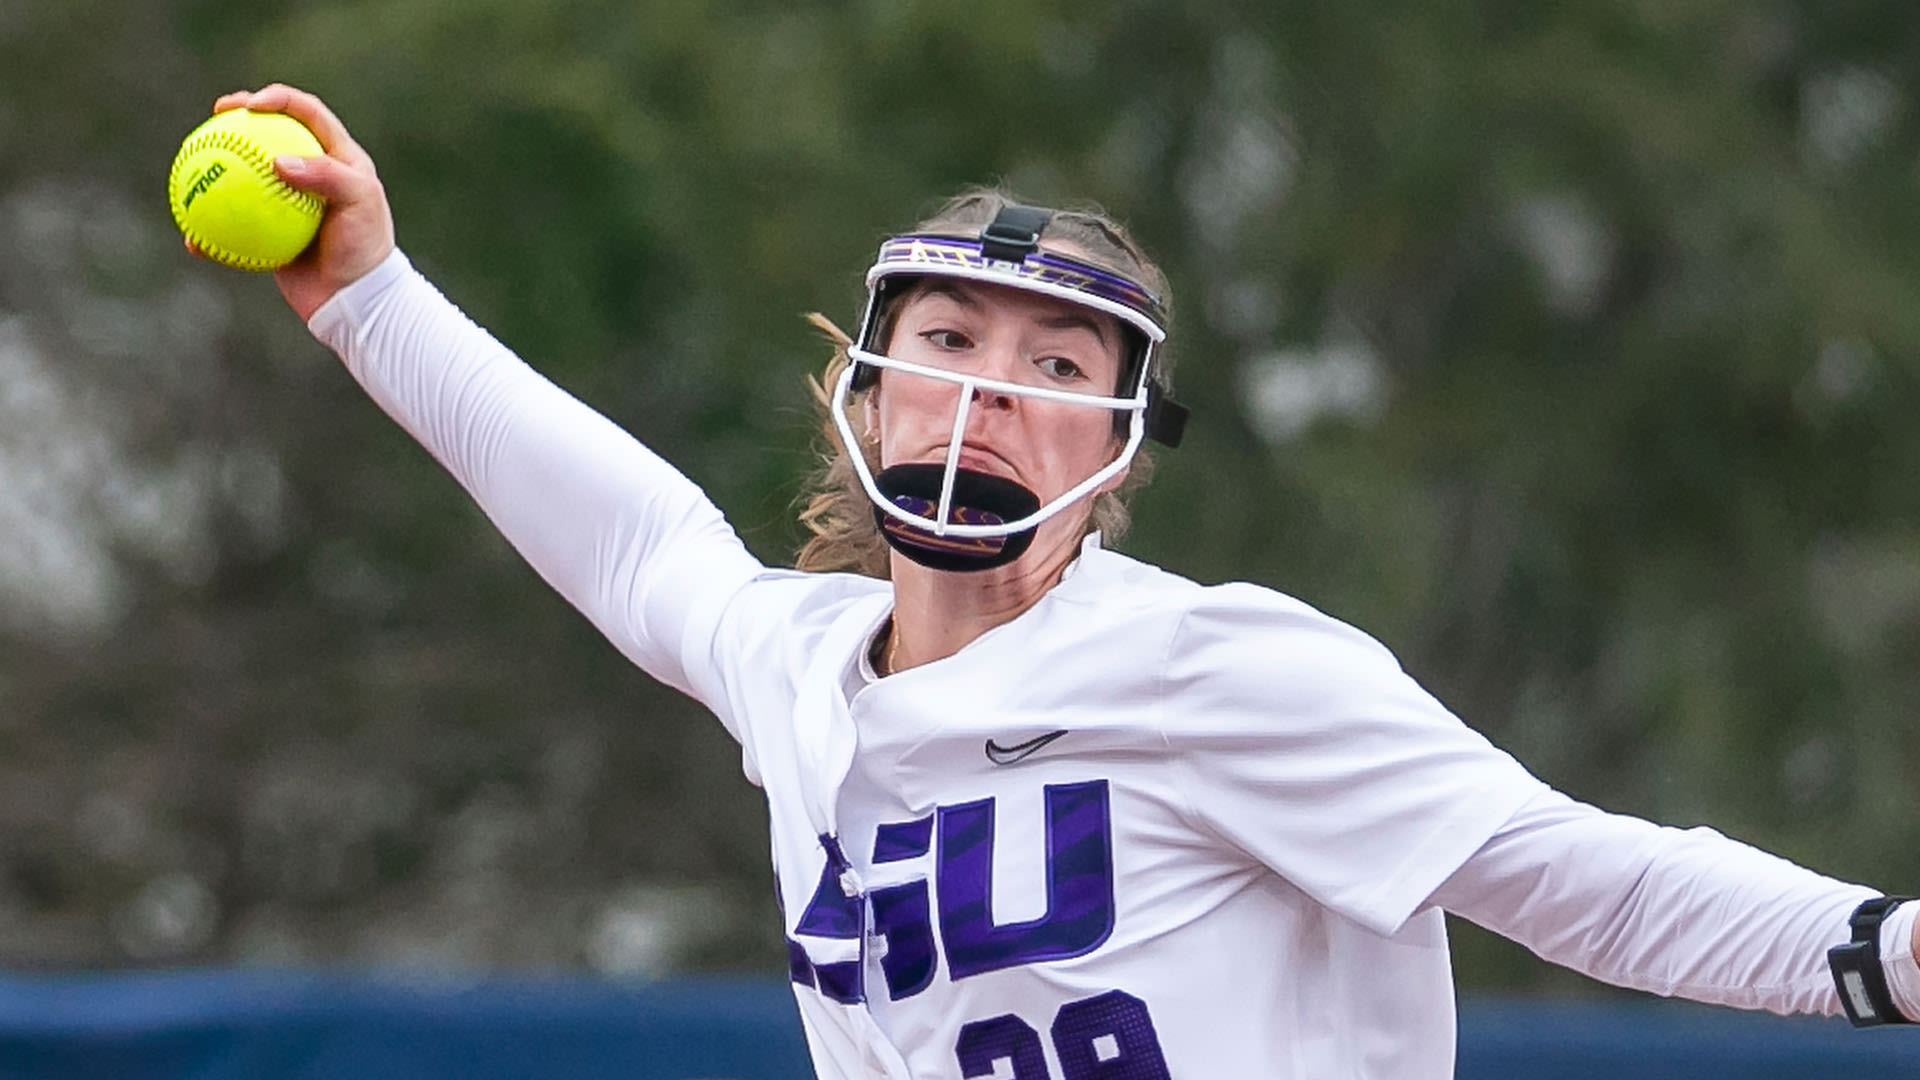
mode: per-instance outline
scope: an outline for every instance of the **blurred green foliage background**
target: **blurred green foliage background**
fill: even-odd
[[[172,150],[220,92],[282,79],[321,93],[377,159],[414,262],[521,355],[674,460],[712,494],[763,559],[784,562],[797,544],[791,501],[815,450],[802,379],[826,357],[803,312],[852,321],[874,246],[964,184],[1004,180],[1037,202],[1098,201],[1132,224],[1175,281],[1177,391],[1197,412],[1186,447],[1164,455],[1124,549],[1201,580],[1252,579],[1295,594],[1374,633],[1461,715],[1576,797],[1675,824],[1705,823],[1845,878],[1920,888],[1920,234],[1920,7],[1890,0],[1580,0],[1008,3],[513,0],[334,2],[15,0],[0,5],[0,817],[0,963],[21,969],[222,963],[406,966],[458,972],[781,970],[761,803],[718,724],[628,666],[516,559],[452,482],[367,402],[260,278],[193,261],[179,249],[162,192]],[[1456,938],[1464,987],[1573,989],[1586,985],[1464,927]]]

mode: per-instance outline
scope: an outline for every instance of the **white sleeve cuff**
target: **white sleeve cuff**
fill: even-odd
[[[411,262],[396,245],[379,264],[329,297],[308,319],[308,328],[315,337],[323,341],[331,340],[329,332],[343,322],[356,323],[363,320],[373,301],[390,286],[411,270]]]
[[[1915,922],[1920,919],[1920,901],[1911,901],[1896,907],[1881,923],[1879,929],[1879,955],[1892,1003],[1904,1017],[1920,1023],[1920,963],[1916,962],[1912,946]]]

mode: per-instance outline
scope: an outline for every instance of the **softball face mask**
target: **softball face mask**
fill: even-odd
[[[1137,281],[1079,260],[1039,249],[1039,240],[1054,212],[1040,207],[1008,206],[975,238],[913,233],[887,240],[866,276],[869,298],[856,342],[847,349],[851,362],[836,382],[831,403],[833,420],[888,545],[915,562],[938,570],[973,571],[1005,565],[1026,552],[1040,523],[1092,492],[1127,467],[1145,437],[1176,447],[1188,412],[1165,395],[1154,362],[1165,335],[1166,315],[1161,301]],[[897,359],[873,351],[887,311],[914,283],[931,275],[1004,285],[1073,303],[1118,318],[1126,339],[1121,374],[1113,397],[994,380]],[[1022,484],[957,465],[976,390],[1111,411],[1126,444],[1114,460],[1045,505]],[[846,415],[851,394],[872,388],[883,369],[957,385],[959,392],[944,464],[902,464],[872,473]]]

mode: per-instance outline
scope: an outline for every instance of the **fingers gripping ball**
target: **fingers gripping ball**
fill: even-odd
[[[272,163],[280,155],[311,157],[324,153],[316,138],[303,124],[288,115],[235,109],[216,114],[188,135],[173,163],[169,179],[171,209],[177,226],[200,252],[224,264],[247,270],[273,270],[293,260],[309,245],[321,222],[324,204],[318,197],[291,187],[275,174]]]

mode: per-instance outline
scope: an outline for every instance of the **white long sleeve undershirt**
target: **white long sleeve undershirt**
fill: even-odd
[[[1849,940],[1848,917],[1855,906],[1879,892],[1838,882],[1705,828],[1677,829],[1605,812],[1549,789],[1528,803],[1432,895],[1431,903],[1531,948],[1537,955],[1604,981],[1668,996],[1779,1013],[1837,1014],[1842,1010],[1826,962],[1826,949]],[[1894,1003],[1906,1016],[1920,1016],[1920,972],[1910,946],[1918,903],[1898,907],[1881,926],[1880,949]]]
[[[618,427],[535,372],[448,302],[398,252],[320,307],[308,324],[373,398],[453,474],[530,564],[635,663],[664,682],[691,693],[681,656],[688,621],[684,589],[653,587],[678,575],[703,574],[721,594],[762,570],[698,487]],[[1431,903],[1524,944],[1543,957],[1615,984],[1739,1007],[1834,1015],[1840,1006],[1824,961],[1827,948],[1848,940],[1847,914],[1874,891],[1828,879],[1705,829],[1667,829],[1546,793],[1524,807],[1432,895]],[[1881,927],[1881,952],[1895,1004],[1907,1016],[1920,1017],[1920,974],[1910,944],[1919,903],[1899,908]]]
[[[763,569],[698,486],[619,427],[532,369],[444,298],[396,249],[382,264],[326,301],[309,319],[311,333],[335,351],[368,394],[447,469],[537,572],[645,672],[684,692],[693,693],[681,658],[693,603],[716,601]],[[688,578],[705,584],[700,590],[681,587]]]

